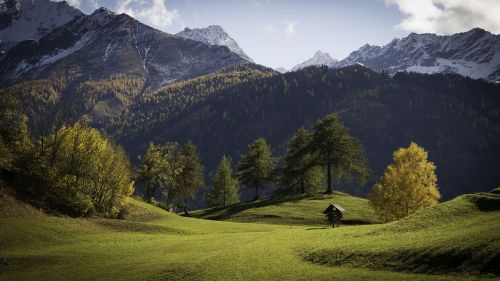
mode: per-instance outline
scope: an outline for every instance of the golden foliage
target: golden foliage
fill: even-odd
[[[441,196],[437,187],[437,177],[435,173],[436,166],[431,162],[427,160],[428,154],[423,148],[412,142],[408,148],[401,148],[395,152],[393,156],[394,162],[387,167],[380,182],[374,185],[369,197],[370,202],[381,219],[388,221],[398,220],[420,210],[436,204]]]

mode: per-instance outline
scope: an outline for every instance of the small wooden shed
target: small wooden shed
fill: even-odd
[[[341,221],[341,219],[345,210],[343,207],[338,204],[331,203],[324,211],[325,212],[322,213],[326,215],[328,219],[328,223],[332,225],[332,227],[335,227],[335,225],[339,226]]]

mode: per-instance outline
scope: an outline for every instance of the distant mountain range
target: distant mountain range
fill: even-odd
[[[383,47],[366,45],[351,54],[346,58],[337,63],[334,67],[341,67],[358,63],[375,70],[383,70],[393,74],[399,71],[405,71],[423,73],[455,73],[476,79],[480,78],[491,81],[500,81],[500,35],[495,35],[482,29],[476,28],[469,31],[448,36],[441,36],[433,34],[419,34],[413,33],[402,39],[395,39]]]
[[[500,35],[495,35],[482,29],[476,28],[469,31],[448,36],[441,36],[433,34],[419,34],[413,33],[402,39],[395,39],[385,46],[373,46],[366,44],[356,51],[352,52],[348,57],[340,61],[331,58],[329,54],[319,51],[310,59],[293,67],[290,71],[296,71],[312,65],[319,66],[323,65],[335,68],[356,64],[360,64],[377,71],[383,71],[393,74],[402,71],[422,73],[455,73],[475,79],[484,79],[490,81],[500,81]],[[281,67],[278,72],[284,73],[288,71]]]
[[[4,87],[13,83],[29,79],[47,79],[58,75],[63,72],[71,73],[71,78],[96,80],[123,74],[128,76],[145,77],[148,86],[155,88],[179,80],[186,79],[213,72],[226,67],[248,63],[248,61],[224,46],[208,44],[165,33],[143,24],[125,14],[118,15],[104,8],[99,9],[90,15],[84,15],[64,2],[52,2],[48,0],[10,0],[1,18],[5,15],[12,15],[13,21],[0,32],[2,40],[2,53],[0,57],[0,87]],[[25,29],[31,32],[24,33]]]
[[[19,100],[23,111],[27,115],[32,136],[51,134],[61,118],[66,123],[84,120],[122,144],[133,161],[151,141],[158,143],[192,140],[199,148],[208,172],[212,171],[224,153],[236,160],[254,138],[265,137],[276,152],[283,153],[288,140],[299,127],[312,125],[318,118],[337,111],[346,125],[365,145],[371,168],[379,175],[391,160],[391,152],[414,140],[427,148],[440,173],[440,187],[447,196],[477,190],[490,190],[500,177],[496,172],[500,156],[499,85],[465,78],[452,73],[494,81],[500,81],[500,49],[499,36],[480,29],[448,36],[429,34],[412,34],[402,39],[396,39],[382,47],[366,45],[339,62],[320,51],[285,74],[256,64],[220,26],[186,29],[173,36],[143,24],[126,14],[116,14],[102,7],[88,16],[65,3],[46,0],[0,0],[0,95],[9,95]],[[406,71],[441,74],[429,75],[401,73]]]

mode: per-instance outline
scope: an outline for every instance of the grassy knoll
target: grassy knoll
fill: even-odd
[[[196,211],[191,213],[192,216],[208,219],[219,220],[224,220],[236,222],[254,222],[274,224],[295,225],[319,225],[324,226],[326,223],[326,218],[322,213],[327,206],[332,202],[342,205],[346,210],[343,219],[343,223],[347,225],[379,223],[379,221],[366,199],[356,197],[340,192],[334,192],[334,194],[325,194],[321,193],[309,195],[290,196],[282,198],[277,198],[263,199],[251,202],[235,204],[225,208],[214,208]]]
[[[12,202],[0,212],[0,257],[6,257],[6,263],[0,264],[0,280],[290,280],[496,280],[500,275],[488,266],[497,261],[500,250],[500,212],[498,208],[498,195],[489,193],[463,196],[414,215],[402,221],[388,224],[352,225],[333,229],[316,225],[286,225],[226,222],[182,217],[165,212],[136,199],[130,199],[131,212],[127,220],[80,219],[46,216],[35,211],[16,216],[15,208],[22,206],[8,195],[0,196],[0,205],[7,201]],[[450,266],[454,257],[463,257],[455,268]],[[429,263],[438,264],[444,260],[444,269]],[[295,201],[306,205],[306,198]]]

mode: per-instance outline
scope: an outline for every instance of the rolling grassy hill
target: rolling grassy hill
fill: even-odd
[[[320,225],[325,226],[326,219],[322,212],[331,203],[337,203],[346,209],[343,218],[343,224],[349,225],[354,224],[363,224],[378,223],[379,221],[366,199],[356,197],[340,192],[334,192],[334,194],[325,194],[321,193],[277,198],[263,199],[246,203],[240,203],[229,206],[225,208],[213,208],[200,210],[189,214],[199,218],[218,220],[224,220],[236,222],[253,222],[274,224],[295,225]]]
[[[49,216],[15,199],[7,192],[0,192],[0,280],[333,280],[491,280],[500,279],[497,267],[500,255],[500,194],[484,193],[462,196],[411,216],[401,221],[387,224],[349,225],[334,229],[316,224],[315,214],[332,198],[305,197],[274,204],[262,203],[239,212],[231,212],[233,220],[248,221],[244,223],[209,220],[177,216],[133,198],[129,200],[130,212],[127,220],[74,218]],[[348,210],[352,209],[351,219],[375,222],[371,213],[360,210],[367,201],[338,193],[333,197]],[[271,224],[270,220],[263,217],[265,213],[288,218],[289,225]],[[255,219],[248,223],[251,212],[264,219]],[[354,202],[360,202],[360,209],[354,214]],[[310,218],[301,220],[296,217],[301,214]],[[210,210],[196,212],[200,216]],[[229,210],[219,210],[221,215]]]

